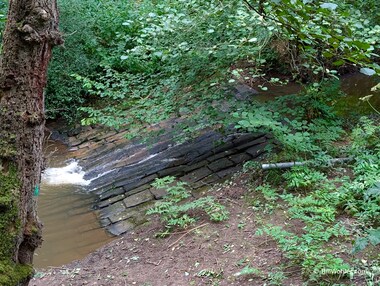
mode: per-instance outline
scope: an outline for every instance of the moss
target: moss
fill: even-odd
[[[24,265],[16,264],[9,259],[10,260],[4,260],[0,261],[0,285],[5,286],[11,286],[18,285],[19,283],[24,281],[33,274],[33,267],[30,265]]]
[[[19,183],[16,167],[11,165],[5,170],[0,171],[0,285],[16,285],[21,281],[25,280],[32,272],[31,266],[25,265],[19,265],[12,262],[13,251],[16,238],[19,232],[20,224],[18,217],[18,203],[19,199],[18,195]]]

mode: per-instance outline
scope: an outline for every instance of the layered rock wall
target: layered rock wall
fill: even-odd
[[[144,212],[153,202],[162,198],[165,193],[150,186],[155,179],[167,176],[175,176],[181,181],[187,182],[192,189],[196,190],[224,179],[241,169],[243,163],[249,160],[258,159],[264,152],[268,137],[264,134],[256,134],[232,133],[226,136],[211,130],[205,130],[196,138],[187,142],[179,144],[170,139],[174,136],[170,131],[156,137],[155,143],[145,144],[131,141],[126,139],[127,131],[120,132],[95,129],[88,130],[70,138],[72,156],[79,159],[86,172],[87,179],[92,179],[89,190],[99,198],[96,204],[101,224],[111,233],[117,235],[127,232],[137,224],[143,223],[146,219]]]

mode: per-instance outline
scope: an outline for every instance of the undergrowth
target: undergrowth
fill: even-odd
[[[259,109],[249,112],[234,113],[238,122],[237,127],[253,132],[265,130],[273,134],[277,153],[272,154],[271,159],[275,162],[292,161],[301,161],[304,165],[281,170],[270,170],[262,172],[263,184],[254,188],[255,198],[250,201],[252,208],[260,213],[257,219],[262,225],[255,234],[270,236],[291,264],[301,268],[303,277],[307,284],[318,285],[342,285],[351,279],[362,281],[363,285],[375,285],[380,275],[378,246],[380,242],[380,125],[378,116],[362,117],[357,125],[352,130],[346,130],[344,124],[334,114],[333,105],[325,104],[334,100],[317,101],[319,97],[329,99],[333,93],[320,89],[312,88],[306,90],[302,97],[292,96],[284,97]],[[282,224],[266,223],[266,216],[273,214],[277,208],[283,210],[289,222]],[[333,165],[331,159],[339,157],[349,158],[343,165]],[[290,226],[295,221],[302,225],[302,230],[293,231]],[[256,272],[248,267],[240,273]],[[364,255],[368,260],[358,259]],[[359,269],[364,272],[357,275]]]
[[[204,212],[212,222],[219,222],[228,219],[228,212],[225,207],[216,201],[214,197],[210,196],[203,197],[196,199],[190,199],[192,196],[186,187],[186,183],[182,182],[175,182],[175,177],[170,176],[159,179],[156,179],[152,186],[156,188],[166,190],[167,194],[162,200],[155,203],[154,207],[148,210],[146,214],[150,215],[157,214],[165,225],[165,230],[159,235],[164,236],[170,233],[176,227],[184,229],[193,224],[197,221],[197,217],[193,213],[199,211]]]

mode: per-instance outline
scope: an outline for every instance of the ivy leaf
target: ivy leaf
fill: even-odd
[[[372,69],[368,68],[361,68],[360,71],[360,73],[370,76],[374,75],[375,73],[376,75],[376,71]]]
[[[372,196],[376,197],[380,195],[380,182],[376,182],[378,183],[375,183],[375,186],[369,189],[365,192],[365,198],[367,199],[371,196]]]
[[[368,239],[366,238],[361,238],[363,237],[359,238],[355,241],[354,246],[352,250],[352,254],[353,254],[357,253],[363,250],[368,244]]]
[[[324,9],[328,9],[333,11],[334,9],[335,11],[338,6],[337,4],[325,2],[326,3],[323,3],[319,6]]]
[[[368,239],[371,244],[375,246],[378,244],[380,244],[380,228],[376,229],[374,229],[370,231],[369,232]]]

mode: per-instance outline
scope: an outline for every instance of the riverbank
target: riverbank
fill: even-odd
[[[221,185],[217,185],[208,191],[206,195],[213,195],[221,203],[226,206],[230,214],[227,221],[219,223],[211,223],[202,214],[197,223],[185,230],[176,230],[166,238],[158,238],[154,235],[162,230],[162,224],[157,217],[149,217],[149,222],[134,231],[124,235],[81,260],[59,267],[38,270],[30,285],[36,286],[53,285],[153,285],[161,286],[166,285],[186,286],[191,285],[300,285],[310,278],[310,273],[306,273],[301,261],[297,262],[289,258],[288,253],[269,235],[258,235],[263,226],[269,224],[279,226],[296,235],[302,236],[305,232],[305,224],[302,220],[293,218],[288,204],[283,200],[268,199],[268,194],[264,195],[259,189],[266,174],[251,171],[244,173],[239,173],[232,179]],[[353,231],[357,222],[355,218],[339,213],[332,224],[340,224],[348,229],[349,235],[326,243],[323,252],[331,253],[349,263],[352,271],[359,271],[350,280],[348,275],[332,275],[328,273],[321,276],[321,282],[313,285],[332,285],[333,281],[342,285],[365,285],[369,278],[365,271],[369,272],[379,259],[379,247],[370,246],[358,255],[349,255],[355,235]],[[339,177],[339,173],[330,171],[330,182]],[[349,173],[351,169],[339,167],[340,172]],[[378,282],[378,272],[373,279]]]
[[[222,185],[215,186],[206,194],[215,196],[227,208],[230,213],[228,221],[219,223],[212,223],[201,217],[197,224],[184,231],[176,231],[167,238],[156,238],[155,234],[162,230],[162,225],[157,217],[151,217],[149,223],[99,249],[82,260],[61,267],[38,270],[31,284],[36,286],[51,285],[185,285],[263,285],[264,280],[254,275],[248,275],[236,276],[247,264],[268,273],[286,261],[271,239],[254,236],[258,227],[256,211],[252,207],[253,194],[252,189],[255,183],[249,174],[239,174],[233,179]],[[299,269],[294,268],[287,270],[294,272],[286,281],[286,285],[300,285],[302,281],[302,276]],[[279,212],[275,217],[268,217],[268,221],[287,222],[286,217]]]

